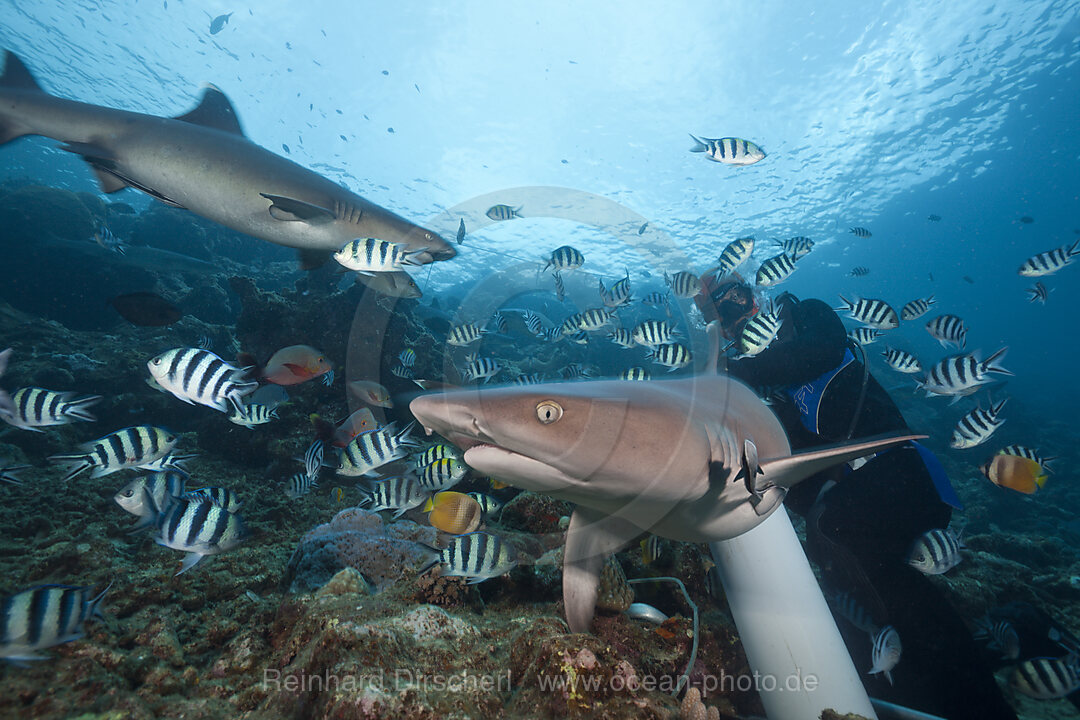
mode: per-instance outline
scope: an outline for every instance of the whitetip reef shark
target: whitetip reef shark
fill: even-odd
[[[306,264],[317,265],[356,237],[374,237],[397,243],[416,253],[415,263],[453,258],[457,252],[443,238],[367,200],[320,175],[255,144],[245,137],[235,112],[227,97],[218,88],[208,85],[198,106],[183,116],[168,118],[114,109],[52,96],[44,92],[15,54],[3,51],[5,69],[0,77],[0,145],[25,135],[40,135],[62,142],[62,149],[78,154],[90,165],[106,194],[132,186],[171,206],[180,207],[245,234],[300,250]]]
[[[682,542],[710,542],[731,539],[757,526],[779,507],[789,487],[828,467],[924,436],[906,435],[872,439],[792,454],[787,435],[775,415],[748,386],[728,376],[713,373],[693,377],[645,382],[607,380],[461,389],[415,397],[409,407],[420,424],[464,449],[464,460],[475,472],[498,478],[514,486],[576,503],[567,532],[563,564],[563,591],[568,625],[573,632],[588,632],[595,610],[600,571],[605,558],[645,531]],[[717,341],[713,338],[711,367],[715,367]]]

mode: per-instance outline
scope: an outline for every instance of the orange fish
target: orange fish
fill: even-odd
[[[453,535],[459,535],[472,532],[479,526],[482,514],[482,510],[478,502],[467,494],[451,491],[438,492],[425,503],[423,511],[429,513],[429,522],[433,527]]]
[[[980,469],[987,478],[996,485],[1014,490],[1026,494],[1033,494],[1044,485],[1047,477],[1040,464],[1033,460],[1019,456],[998,454],[982,465]]]
[[[270,359],[263,368],[262,377],[269,382],[279,385],[295,385],[320,376],[330,371],[333,367],[320,351],[310,346],[302,345],[294,345],[279,350]]]
[[[359,434],[378,428],[371,410],[367,408],[361,408],[353,413],[339,425],[335,432],[333,442],[335,446],[344,447]]]
[[[498,490],[503,489],[509,487],[508,485],[494,478],[489,478],[490,486],[492,490]]]
[[[361,400],[367,404],[385,408],[389,408],[393,407],[393,403],[390,397],[389,391],[379,383],[371,381],[354,381],[349,383],[349,387]]]

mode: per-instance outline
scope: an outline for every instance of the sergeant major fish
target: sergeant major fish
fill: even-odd
[[[694,143],[689,152],[705,153],[710,160],[735,166],[744,166],[751,165],[760,161],[766,157],[766,153],[755,143],[739,138],[730,137],[718,138],[699,138],[691,134]]]
[[[339,264],[349,270],[364,274],[370,274],[402,271],[404,265],[417,265],[412,258],[413,253],[406,251],[404,247],[395,243],[375,238],[358,238],[344,245],[333,257]]]
[[[721,253],[718,260],[718,268],[715,274],[717,279],[731,273],[753,255],[755,241],[753,237],[741,237],[729,243]]]
[[[132,481],[114,495],[114,501],[124,510],[141,518],[128,532],[133,532],[154,524],[161,509],[167,505],[169,498],[178,498],[186,492],[187,473],[175,470],[167,470],[148,473]]]
[[[407,454],[406,448],[418,444],[409,434],[415,423],[411,423],[400,431],[395,433],[393,424],[385,427],[359,434],[350,441],[341,452],[337,473],[344,476],[358,476],[367,474],[384,465],[400,458]]]
[[[1022,276],[1029,277],[1037,277],[1052,274],[1070,264],[1075,256],[1080,254],[1080,238],[1068,246],[1064,246],[1040,253],[1026,260],[1019,268],[1017,272]]]
[[[50,461],[75,465],[65,477],[64,482],[69,481],[88,468],[95,468],[90,477],[98,478],[123,469],[136,468],[166,455],[172,450],[178,439],[176,435],[160,427],[141,425],[121,429],[96,440],[78,446],[86,452],[49,456]]]
[[[233,513],[237,512],[243,504],[236,493],[224,487],[215,486],[197,489],[186,492],[181,497],[187,500],[206,500],[223,509]]]
[[[229,364],[213,353],[198,348],[176,348],[156,356],[147,363],[150,374],[161,388],[189,404],[199,404],[227,413],[231,404],[234,409],[241,408],[240,398],[258,388],[258,382],[243,381],[244,371]]]
[[[901,314],[902,319],[907,320],[914,320],[924,315],[935,302],[934,295],[924,298],[919,298],[911,301],[905,304],[902,309]]]
[[[370,491],[359,505],[370,508],[373,513],[391,509],[396,511],[393,516],[396,519],[412,508],[422,505],[427,497],[427,493],[414,478],[402,476],[395,476],[376,482]]]
[[[467,584],[476,584],[490,578],[505,574],[517,566],[519,561],[515,550],[498,536],[483,532],[474,532],[452,538],[447,548],[440,549],[420,544],[431,556],[430,562],[419,570],[419,574],[423,574],[436,565],[442,564],[444,576],[456,576],[469,578]]]
[[[891,626],[884,626],[872,639],[872,667],[869,672],[870,675],[883,673],[890,684],[893,684],[891,672],[899,662],[902,652],[902,648],[898,632]]]
[[[795,261],[785,253],[781,253],[762,262],[756,274],[756,284],[763,287],[770,287],[785,281],[796,269]]]
[[[553,251],[547,263],[541,271],[542,273],[552,266],[557,271],[576,269],[582,266],[585,262],[585,258],[583,254],[575,248],[567,245],[568,246],[562,246]]]
[[[680,271],[670,275],[665,272],[664,277],[665,281],[671,289],[673,295],[678,298],[690,298],[701,292],[701,284],[699,278],[691,272],[685,271]]]
[[[914,541],[907,557],[907,563],[912,567],[927,575],[935,575],[944,574],[959,564],[962,559],[960,550],[964,547],[958,535],[950,528],[942,529],[936,528],[925,532]]]
[[[885,358],[888,365],[895,370],[903,373],[914,374],[922,372],[922,366],[918,359],[913,355],[902,350],[886,347],[882,353]]]
[[[966,347],[966,339],[967,329],[962,319],[954,315],[944,314],[936,317],[926,323],[926,329],[932,337],[939,341],[943,348],[947,348],[950,343],[962,350]]]
[[[67,424],[74,420],[79,420],[92,422],[97,419],[87,411],[88,407],[100,401],[102,397],[97,395],[80,396],[72,392],[58,392],[36,387],[25,387],[16,391],[12,397],[14,408],[12,414],[2,416],[10,424],[18,428],[40,432],[40,428]]]
[[[986,410],[976,408],[968,413],[959,421],[954,429],[950,447],[957,449],[966,449],[974,447],[983,443],[1006,421],[1000,417],[1000,412],[1007,401],[1007,398]]]
[[[842,296],[839,297],[844,306],[837,311],[847,311],[851,317],[869,327],[880,330],[894,329],[899,326],[899,318],[895,310],[883,300],[862,298],[853,303]]]
[[[686,366],[692,362],[692,357],[690,351],[684,346],[678,343],[668,343],[654,346],[646,353],[646,357],[654,362],[669,367],[668,372],[672,372]]]
[[[1012,373],[999,364],[1009,348],[1003,347],[984,361],[980,361],[977,353],[947,357],[929,369],[921,381],[917,381],[917,387],[925,391],[928,395],[953,395],[953,402],[976,391],[980,385],[991,382],[988,373],[995,373],[1012,376]]]
[[[182,574],[198,563],[203,557],[221,553],[234,548],[248,539],[250,535],[241,517],[205,499],[197,498],[188,499],[180,498],[168,504],[157,520],[155,542],[163,546],[188,553],[176,575]]]
[[[0,658],[17,665],[46,658],[35,652],[80,639],[84,636],[84,624],[94,618],[103,619],[99,606],[111,585],[94,597],[90,596],[91,588],[54,584],[47,584],[32,587],[0,601]]]

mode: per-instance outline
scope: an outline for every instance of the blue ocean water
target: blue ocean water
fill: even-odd
[[[1028,256],[1080,241],[1080,70],[1080,11],[1073,2],[830,2],[510,3],[387,4],[322,1],[232,6],[217,1],[2,3],[0,47],[17,54],[48,92],[61,97],[162,116],[178,116],[193,107],[205,82],[228,95],[248,138],[451,240],[462,217],[470,230],[453,261],[432,263],[413,273],[428,302],[498,282],[523,282],[519,297],[505,290],[507,308],[551,282],[530,276],[532,265],[560,245],[574,245],[589,260],[574,281],[578,289],[631,274],[637,296],[663,288],[664,272],[705,271],[728,242],[743,235],[757,237],[756,263],[771,255],[771,241],[806,235],[817,245],[779,289],[839,305],[839,296],[882,298],[895,307],[933,293],[938,311],[960,315],[969,327],[968,347],[989,354],[1008,345],[1006,393],[1014,416],[993,440],[1034,445],[1065,459],[1038,501],[1075,514],[1075,410],[1079,402],[1075,308],[1080,306],[1080,262],[1042,280],[1051,291],[1046,304],[1029,303],[1017,269]],[[35,136],[0,146],[0,178],[102,195],[84,161]],[[912,381],[878,365],[873,369],[888,389],[936,420],[930,446],[947,454],[947,427],[975,403],[915,398]],[[751,139],[768,153],[759,164],[735,168],[690,152],[691,135]],[[928,359],[946,354],[917,321],[892,332],[890,343]],[[497,201],[521,208],[521,219],[491,223],[482,213]],[[156,202],[132,189],[108,197],[144,211]],[[983,456],[962,456],[974,478]],[[231,12],[229,22],[211,34],[212,19]],[[864,278],[847,276],[856,265],[871,270]],[[872,230],[867,239],[848,232],[854,226]],[[607,355],[594,361],[611,369],[618,364]]]

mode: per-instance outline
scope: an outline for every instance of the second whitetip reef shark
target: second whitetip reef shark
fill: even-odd
[[[775,415],[748,386],[728,376],[709,373],[693,377],[645,382],[608,380],[455,390],[419,396],[409,406],[420,424],[464,449],[464,461],[478,473],[498,478],[517,487],[576,503],[567,532],[563,566],[563,590],[568,624],[573,632],[588,632],[594,614],[600,573],[605,558],[644,532],[683,542],[710,542],[731,539],[757,526],[779,507],[789,487],[828,467],[921,437],[912,435],[877,438],[792,454],[787,435]],[[707,368],[715,368],[716,340]]]
[[[3,50],[4,70],[0,80],[0,145],[25,135],[40,135],[60,141],[63,149],[79,155],[91,166],[106,194],[133,186],[170,205],[183,208],[245,234],[300,250],[308,266],[317,264],[357,237],[374,237],[404,246],[417,264],[452,258],[457,252],[443,238],[367,200],[320,175],[251,142],[243,132],[231,103],[219,89],[208,85],[197,108],[181,116],[169,118],[103,107],[46,94],[16,55]]]

